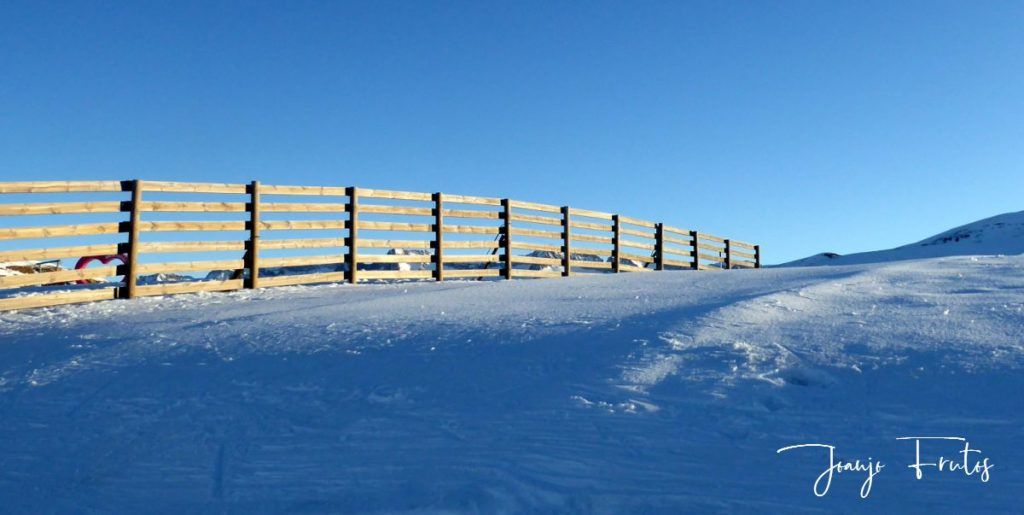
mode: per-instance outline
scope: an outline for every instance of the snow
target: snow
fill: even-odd
[[[149,285],[167,283],[190,282],[195,280],[196,278],[186,275],[171,273],[155,273],[157,274],[142,275],[137,277],[137,284],[144,285]]]
[[[892,249],[843,255],[830,252],[821,253],[779,265],[800,267],[807,266],[865,264],[950,256],[985,255],[1016,255],[1024,253],[1024,211],[998,215],[957,227],[917,242]]]
[[[830,267],[582,276],[550,280],[429,282],[299,287],[115,301],[0,314],[0,501],[11,512],[152,511],[257,511],[435,513],[933,512],[1021,512],[1024,466],[1024,256],[958,257]],[[994,464],[990,479],[925,469],[923,480],[913,479],[913,445],[902,436],[964,436]],[[781,447],[810,442],[833,444],[840,458],[885,461],[867,500],[859,497],[864,473],[838,474],[825,498],[814,497],[811,484],[825,466],[822,455],[807,449],[776,453]],[[928,442],[925,452],[957,457],[955,445]]]
[[[59,261],[50,261],[18,261],[0,262],[0,277],[8,276],[7,277],[29,273],[49,272],[59,270],[60,266]]]
[[[399,270],[403,271],[418,270],[430,270],[432,266],[428,263],[403,263],[376,263],[366,264],[365,268],[368,270]],[[427,249],[414,249],[392,248],[387,251],[386,255],[432,256],[432,251]]]

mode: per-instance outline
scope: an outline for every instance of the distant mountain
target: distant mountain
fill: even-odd
[[[957,227],[915,243],[891,249],[843,255],[827,252],[781,264],[776,266],[785,267],[860,264],[961,255],[1014,255],[1024,253],[1024,211],[998,215]]]

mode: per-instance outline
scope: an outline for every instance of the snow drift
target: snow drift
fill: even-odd
[[[1018,512],[1024,484],[1024,399],[1024,257],[943,258],[881,265],[695,273],[588,275],[565,280],[332,285],[137,299],[0,314],[0,502],[11,512],[165,511],[462,513],[907,512]],[[906,467],[914,448],[896,437],[912,435],[964,435],[996,464],[990,480],[928,471],[919,482]],[[775,454],[780,447],[805,442],[831,442],[843,459],[870,457],[887,461],[867,500],[858,496],[862,475],[839,475],[825,498],[814,497],[810,485],[825,464],[817,453]],[[928,447],[954,457],[957,449]]]

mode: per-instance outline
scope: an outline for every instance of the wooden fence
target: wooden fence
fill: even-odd
[[[760,246],[691,230],[604,212],[496,198],[341,187],[330,187],[197,183],[132,180],[128,181],[0,182],[0,194],[48,194],[76,198],[64,202],[0,203],[0,221],[56,215],[74,215],[67,225],[29,226],[0,222],[0,240],[72,238],[74,245],[10,250],[0,247],[0,263],[105,256],[105,266],[17,275],[0,276],[0,290],[62,284],[58,291],[41,287],[29,294],[0,298],[0,311],[120,298],[305,284],[380,279],[413,279],[563,277],[586,270],[625,272],[683,269],[708,270],[760,267]],[[231,271],[209,280],[141,283],[140,276],[203,271]],[[195,255],[228,254],[228,259],[145,262],[163,255]],[[81,201],[92,194],[103,194],[116,200]],[[268,274],[289,267],[310,273]],[[281,255],[285,252],[316,252],[312,255]],[[120,277],[120,282],[94,282],[109,277]],[[105,242],[81,241],[103,235]],[[160,239],[159,235],[178,235],[177,240]],[[191,237],[213,233],[217,239]],[[112,263],[115,255],[124,260],[122,264]],[[182,221],[181,215],[203,219]]]

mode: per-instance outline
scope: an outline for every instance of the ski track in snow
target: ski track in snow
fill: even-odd
[[[305,287],[118,301],[0,315],[0,498],[10,511],[247,511],[451,513],[608,513],[898,511],[960,512],[980,510],[1021,513],[1024,391],[1024,257],[978,257],[827,268],[577,277],[560,281],[467,282]],[[991,483],[947,475],[915,482],[905,467],[913,452],[896,436],[946,434],[966,436],[997,463]],[[823,500],[811,495],[810,484],[823,466],[809,455],[775,455],[777,447],[804,442],[831,442],[852,457],[874,456],[890,463],[867,500],[857,498],[860,478],[839,477]]]

